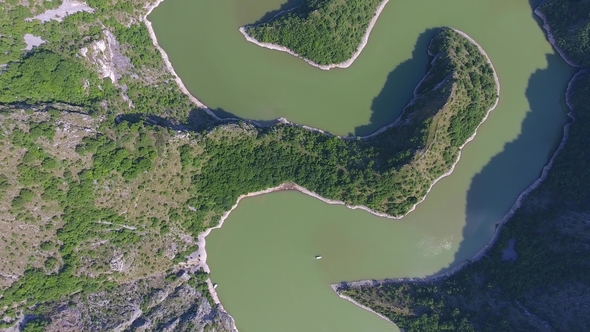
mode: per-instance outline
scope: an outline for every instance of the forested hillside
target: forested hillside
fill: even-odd
[[[184,139],[175,129],[183,123],[192,128],[205,128],[213,119],[195,107],[178,88],[155,47],[142,20],[147,10],[148,1],[88,1],[94,13],[80,12],[58,21],[26,20],[63,4],[59,1],[3,1],[0,8],[0,242],[0,331],[6,328],[27,331],[81,331],[126,329],[161,330],[182,317],[182,322],[176,324],[176,331],[197,331],[205,328],[215,331],[233,331],[233,319],[212,302],[203,273],[187,273],[191,268],[185,256],[196,249],[196,243],[190,232],[181,226],[177,215],[167,214],[181,202],[186,202],[186,185],[190,185],[190,179],[182,177],[177,147]],[[24,33],[37,35],[46,42],[30,51],[24,51]],[[136,119],[164,122],[168,127],[147,126]]]
[[[551,35],[555,40],[556,46],[564,51],[564,55],[578,65],[582,67],[590,67],[590,2],[585,1],[546,0],[538,6],[537,11],[544,15],[551,31]]]
[[[13,309],[3,311],[10,318],[25,305],[41,302],[59,301],[61,297],[80,292],[87,294],[160,271],[170,271],[196,249],[194,239],[201,232],[217,223],[221,215],[233,205],[239,195],[276,186],[285,182],[294,182],[326,197],[357,205],[364,204],[378,211],[396,215],[405,213],[425,194],[433,179],[447,171],[456,159],[459,147],[473,132],[497,97],[492,69],[476,46],[451,29],[441,29],[432,41],[430,52],[438,55],[429,73],[417,90],[418,94],[402,115],[400,123],[367,140],[346,140],[287,124],[266,128],[259,128],[245,122],[221,124],[201,133],[193,132],[177,133],[165,127],[108,118],[104,122],[85,115],[64,113],[54,109],[48,112],[12,111],[3,113],[1,122],[4,162],[11,167],[2,171],[4,192],[3,219],[21,222],[46,231],[43,237],[30,238],[21,246],[6,239],[7,252],[35,249],[27,265],[19,256],[11,256],[13,275],[25,274],[3,290],[0,307]],[[28,232],[12,236],[28,238]]]

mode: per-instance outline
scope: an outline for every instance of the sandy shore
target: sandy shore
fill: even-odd
[[[567,57],[565,53],[557,44],[553,34],[552,30],[548,23],[545,15],[540,11],[539,6],[534,9],[534,13],[543,21],[543,27],[547,34],[547,37],[549,42],[562,58],[565,62],[569,64],[570,66],[579,68],[580,66],[578,65],[572,60]]]
[[[261,47],[284,52],[297,57],[303,60],[312,66],[324,70],[329,70],[333,68],[346,68],[350,67],[360,54],[367,44],[371,32],[385,6],[390,0],[383,0],[378,6],[371,21],[370,21],[366,31],[362,38],[360,43],[356,51],[349,60],[337,64],[321,65],[303,57],[291,50],[280,45],[260,42],[248,34],[247,29],[251,26],[240,27],[239,30],[247,41],[251,42]],[[297,8],[297,7],[280,12],[271,19]]]

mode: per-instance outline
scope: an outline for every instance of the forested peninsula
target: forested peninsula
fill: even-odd
[[[260,46],[286,52],[303,59],[310,64],[321,69],[328,69],[336,67],[346,68],[351,65],[367,43],[371,30],[382,10],[389,0],[355,0],[351,1],[329,0],[304,0],[298,7],[278,13],[267,22],[243,27],[239,29],[248,40]]]
[[[590,229],[588,225],[590,191],[587,185],[590,181],[590,154],[588,147],[590,120],[590,45],[586,42],[590,27],[587,20],[589,9],[587,2],[545,0],[535,11],[544,19],[549,39],[560,52],[573,65],[582,67],[571,80],[566,92],[566,102],[571,111],[572,122],[565,127],[564,140],[553,159],[544,181],[525,198],[499,231],[497,241],[475,261],[451,275],[443,274],[422,280],[390,280],[343,283],[336,286],[337,292],[389,319],[406,331],[586,331],[590,326],[590,319],[587,314],[590,303],[590,267],[587,259],[590,248]]]

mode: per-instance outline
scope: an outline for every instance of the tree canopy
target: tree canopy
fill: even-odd
[[[382,0],[353,0],[349,1],[333,0],[303,0],[300,6],[282,14],[262,24],[247,27],[246,32],[260,42],[275,44],[285,47],[305,58],[321,65],[325,65],[341,63],[350,59],[357,50],[372,18],[374,17],[376,9]]]

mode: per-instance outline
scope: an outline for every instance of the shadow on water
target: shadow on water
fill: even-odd
[[[280,8],[276,10],[269,11],[262,16],[259,20],[251,24],[252,25],[256,25],[267,22],[279,13],[283,11],[288,10],[294,8],[298,6],[302,3],[302,0],[287,0],[286,2],[282,4]]]
[[[390,72],[382,89],[378,95],[373,99],[371,107],[372,113],[370,119],[370,123],[356,127],[354,134],[364,136],[372,133],[384,126],[394,121],[398,117],[405,106],[413,98],[413,91],[415,87],[426,73],[428,69],[430,60],[427,51],[430,41],[438,29],[429,29],[420,34],[416,42],[412,53],[412,57],[398,65],[394,70]]]
[[[443,272],[461,262],[472,258],[474,254],[481,248],[482,239],[490,238],[491,233],[512,206],[522,191],[533,183],[541,174],[541,164],[546,165],[561,141],[562,135],[553,143],[554,147],[548,153],[544,148],[547,142],[539,143],[539,141],[548,140],[550,135],[541,134],[555,130],[556,113],[561,112],[568,113],[564,108],[556,107],[555,94],[565,95],[566,83],[560,91],[556,91],[554,81],[563,75],[564,66],[558,55],[546,55],[548,65],[546,69],[539,69],[530,76],[528,86],[525,93],[528,100],[530,109],[521,125],[521,132],[515,140],[505,144],[503,151],[493,157],[486,166],[472,178],[471,184],[467,193],[466,214],[466,224],[463,229],[463,240],[460,244],[451,267],[440,270]],[[538,168],[534,178],[529,178],[532,168]],[[510,194],[506,194],[507,188],[511,189]],[[560,126],[565,125],[565,119]],[[530,161],[535,161],[532,167]]]

